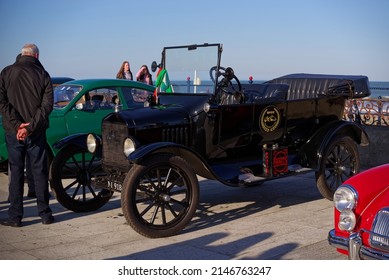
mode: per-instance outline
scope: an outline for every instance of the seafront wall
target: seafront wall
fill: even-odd
[[[359,146],[361,164],[362,169],[365,169],[380,165],[382,164],[389,163],[389,127],[385,126],[362,126],[368,135],[371,143],[367,146]]]
[[[343,119],[360,123],[369,136],[370,144],[367,146],[359,146],[360,157],[361,161],[362,169],[370,168],[382,164],[389,163],[389,98],[383,98],[381,99],[363,99],[349,100],[347,101]]]

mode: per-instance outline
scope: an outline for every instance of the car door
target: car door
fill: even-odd
[[[91,132],[99,134],[101,133],[101,121],[105,116],[114,111],[114,103],[115,96],[118,96],[118,90],[115,88],[102,87],[84,93],[64,116],[67,128],[68,135],[79,133],[87,133]]]
[[[219,139],[218,144],[225,149],[230,148],[234,148],[247,145],[250,143],[254,120],[253,119],[253,104],[235,104],[233,105],[220,105],[219,128]]]

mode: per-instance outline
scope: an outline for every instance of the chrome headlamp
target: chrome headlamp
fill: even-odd
[[[356,224],[356,217],[353,211],[356,208],[358,197],[357,193],[353,187],[349,185],[342,185],[334,192],[334,206],[340,213],[339,217],[338,226],[340,230],[351,231],[353,230]]]
[[[356,224],[356,217],[352,210],[348,209],[346,209],[340,213],[339,219],[338,226],[340,230],[351,231],[353,230]]]
[[[356,208],[358,196],[356,191],[351,186],[347,185],[342,185],[335,191],[334,196],[334,200],[333,198],[335,208],[339,211],[341,212],[344,210],[348,209],[352,210]]]
[[[101,139],[95,135],[93,134],[88,134],[87,139],[87,148],[90,153],[95,153],[100,145],[101,143]]]
[[[204,112],[208,113],[210,111],[211,107],[212,106],[208,103],[205,103],[203,107]]]
[[[131,153],[135,151],[136,147],[136,144],[134,140],[130,137],[129,137],[125,139],[123,143],[123,152],[126,157],[128,157]]]

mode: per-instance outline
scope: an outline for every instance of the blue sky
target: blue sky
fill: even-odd
[[[137,71],[142,64],[150,65],[153,60],[159,61],[163,47],[199,43],[222,43],[224,48],[221,65],[233,67],[237,76],[242,80],[247,80],[250,75],[260,81],[291,73],[351,74],[360,75],[367,75],[371,81],[389,81],[389,0],[328,0],[324,1],[304,0],[285,1],[281,0],[223,1],[198,0],[194,1],[171,0],[159,1],[150,0],[146,1],[116,0],[103,1],[81,0],[37,0],[33,1],[19,0],[0,0],[0,69],[14,62],[16,56],[25,43],[36,43],[40,49],[40,59],[51,76],[67,76],[75,78],[102,78],[115,76],[123,60],[129,60],[133,72]]]

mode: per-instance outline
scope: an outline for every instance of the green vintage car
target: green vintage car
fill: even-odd
[[[50,126],[47,132],[47,143],[49,150],[49,163],[58,151],[53,145],[58,141],[69,135],[75,136],[79,133],[93,132],[99,134],[101,130],[101,121],[107,114],[112,112],[116,109],[130,109],[139,107],[143,107],[148,95],[154,91],[154,87],[143,83],[128,80],[108,79],[90,79],[86,80],[74,80],[58,85],[54,89],[54,108],[50,116]],[[0,162],[2,165],[2,170],[7,170],[7,165],[8,153],[6,148],[4,131],[0,114]],[[53,86],[55,84],[53,78]]]

